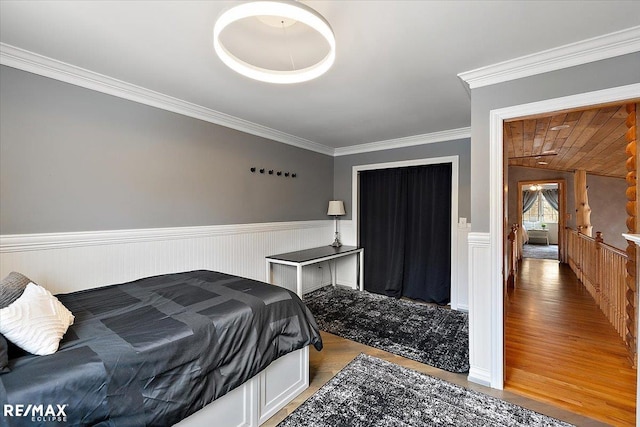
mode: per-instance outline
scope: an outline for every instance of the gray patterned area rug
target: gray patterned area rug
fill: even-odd
[[[558,260],[558,245],[537,245],[531,243],[523,245],[522,257],[526,258],[545,259],[549,259]]]
[[[448,371],[458,373],[469,371],[469,349],[468,314],[441,307],[413,302],[355,290],[347,288],[327,286],[305,295],[304,301],[314,316],[321,330],[373,347],[380,349]]]
[[[278,425],[278,427],[304,426],[323,427],[351,426],[355,427],[418,426],[570,426],[566,423],[501,400],[394,364],[371,356],[360,354],[356,358]]]

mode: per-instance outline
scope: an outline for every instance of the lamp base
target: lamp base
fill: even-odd
[[[336,232],[334,241],[330,246],[335,247],[337,247],[335,248],[343,246],[339,239],[338,234],[338,232]]]

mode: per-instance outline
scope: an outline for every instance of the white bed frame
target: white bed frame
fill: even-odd
[[[213,425],[217,427],[256,427],[262,424],[297,396],[309,386],[309,349],[306,347],[281,357],[273,362],[264,370],[257,375],[229,393],[216,400],[182,421],[175,425],[181,427],[209,427]]]

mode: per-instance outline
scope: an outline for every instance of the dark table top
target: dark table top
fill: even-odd
[[[353,246],[342,246],[337,248],[329,245],[326,246],[280,254],[267,256],[267,258],[272,259],[299,263],[304,262],[337,254],[345,254],[350,252],[354,252],[360,249],[360,248]]]

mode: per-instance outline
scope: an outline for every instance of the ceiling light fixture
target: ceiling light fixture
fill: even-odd
[[[564,129],[570,128],[570,125],[564,124],[562,125],[555,126],[551,128],[549,130],[556,131]]]
[[[334,34],[330,26],[324,18],[313,9],[296,1],[275,0],[277,1],[254,1],[236,6],[224,12],[215,23],[213,34],[214,49],[222,61],[233,70],[247,77],[257,80],[270,83],[283,84],[299,83],[311,80],[320,76],[330,69],[335,60],[336,43]],[[232,53],[224,46],[220,39],[221,34],[225,28],[241,19],[256,17],[265,23],[265,17],[280,19],[283,29],[292,23],[299,22],[306,25],[321,35],[329,46],[329,51],[324,57],[314,64],[303,68],[286,71],[265,68],[248,63]]]

